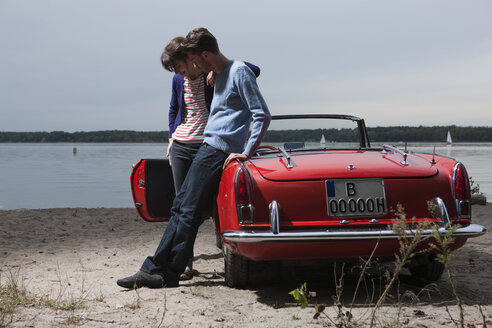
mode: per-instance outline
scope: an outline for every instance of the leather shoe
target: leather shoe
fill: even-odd
[[[137,273],[131,276],[117,280],[117,284],[122,287],[126,288],[133,289],[144,287],[153,288],[161,288],[165,286],[165,283],[162,275],[157,273],[151,274],[139,270]]]
[[[191,269],[188,267],[180,276],[180,281],[191,280],[195,276],[199,273],[197,272],[199,271]]]

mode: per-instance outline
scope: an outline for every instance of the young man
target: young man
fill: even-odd
[[[185,37],[175,37],[166,46],[161,56],[162,66],[167,70],[175,73],[172,80],[172,93],[169,111],[169,146],[166,154],[172,169],[175,190],[179,191],[194,158],[204,140],[204,129],[208,120],[214,89],[210,82],[211,72],[207,76],[193,64],[187,65],[187,55],[182,49],[181,44]],[[181,275],[180,280],[188,280],[193,278],[193,262],[190,258],[186,271]],[[244,62],[254,73],[257,78],[260,73],[260,68],[248,62]]]
[[[136,274],[116,281],[119,286],[127,288],[149,287],[153,288],[178,286],[180,274],[184,271],[187,263],[193,251],[193,247],[198,229],[216,193],[223,168],[236,159],[243,161],[252,156],[265,134],[271,119],[267,106],[258,88],[254,74],[244,63],[226,58],[220,51],[215,37],[205,28],[196,28],[189,33],[182,44],[183,49],[187,54],[187,63],[195,65],[204,73],[212,71],[216,74],[214,96],[212,101],[209,119],[204,132],[205,138],[173,203],[172,216],[154,255],[147,258]],[[252,130],[248,139],[248,131],[252,122]]]

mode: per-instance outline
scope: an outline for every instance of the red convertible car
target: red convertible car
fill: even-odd
[[[244,163],[234,162],[223,171],[212,217],[214,221],[218,240],[223,249],[225,264],[225,281],[230,287],[240,287],[247,284],[253,266],[256,261],[324,261],[347,260],[371,257],[386,260],[393,260],[399,248],[398,234],[389,227],[395,221],[397,208],[403,208],[409,224],[428,221],[438,225],[440,234],[445,234],[450,225],[459,226],[452,235],[456,238],[452,248],[461,248],[468,238],[480,236],[487,230],[482,226],[471,223],[470,187],[466,169],[462,163],[450,157],[431,153],[415,153],[387,145],[371,147],[364,121],[357,117],[346,115],[283,115],[274,117],[265,141],[283,138],[286,142],[260,146],[254,157]],[[131,177],[133,197],[138,212],[145,221],[167,221],[174,193],[172,175],[167,159],[142,159],[134,168]],[[430,251],[415,257],[409,265],[411,274],[427,280],[437,280],[443,272],[443,265],[434,259],[435,255]],[[334,122],[343,122],[342,128],[327,128]],[[272,128],[277,121],[285,126],[282,131]],[[299,129],[303,121],[308,122],[309,129]],[[434,214],[429,211],[429,201],[435,204]],[[432,229],[422,231],[425,236],[431,234]],[[303,137],[312,142],[296,141]],[[295,125],[296,130],[284,130]],[[416,232],[408,228],[408,235]]]

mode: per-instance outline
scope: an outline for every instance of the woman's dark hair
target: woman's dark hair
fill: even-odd
[[[186,61],[187,56],[180,44],[186,39],[183,37],[179,36],[172,39],[166,46],[161,56],[161,61],[163,68],[171,72],[174,72],[174,63],[178,60],[182,61]]]
[[[181,44],[183,51],[188,52],[188,51],[194,54],[197,54],[206,51],[216,54],[219,53],[219,49],[218,44],[216,39],[207,29],[202,27],[203,28],[196,28],[189,32],[185,39]]]

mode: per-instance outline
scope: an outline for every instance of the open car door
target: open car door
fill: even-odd
[[[134,203],[137,210],[141,218],[146,221],[156,222],[157,221],[168,221],[170,218],[170,212],[175,194],[174,184],[171,167],[168,159],[142,159],[134,166],[131,175],[131,186]]]

